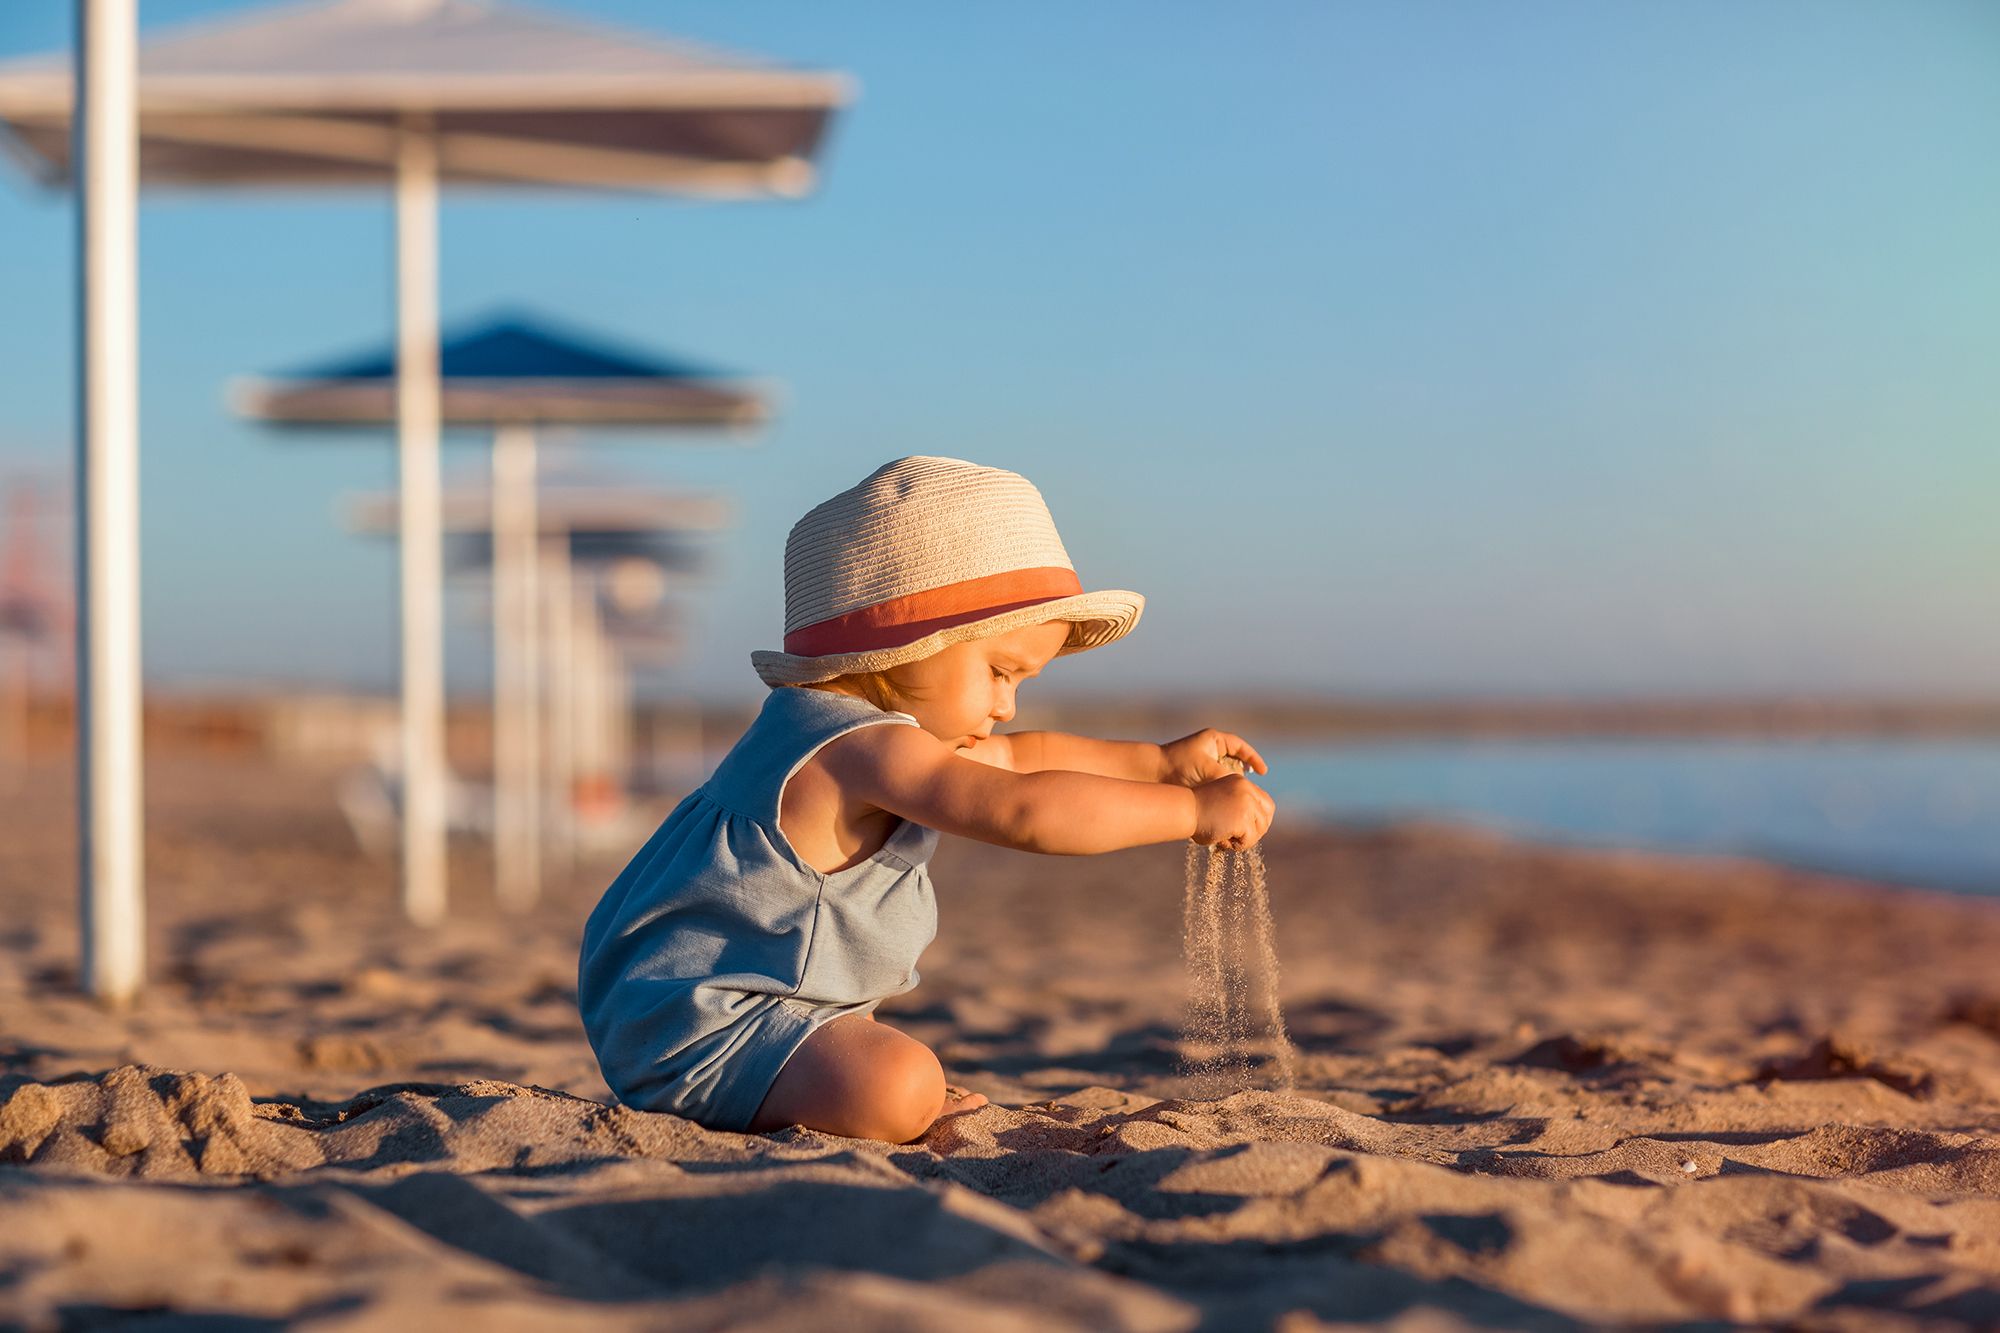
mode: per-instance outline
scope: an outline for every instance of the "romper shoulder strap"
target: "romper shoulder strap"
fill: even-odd
[[[772,689],[756,719],[723,760],[706,786],[717,802],[776,828],[783,786],[797,769],[828,742],[853,730],[872,725],[918,725],[909,714],[882,710],[869,702],[832,691],[786,686]]]

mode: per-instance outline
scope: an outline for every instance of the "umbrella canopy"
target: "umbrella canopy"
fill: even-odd
[[[541,535],[553,536],[576,533],[646,534],[721,530],[731,517],[727,502],[718,497],[644,487],[602,485],[549,487],[539,493],[535,516]],[[440,511],[445,531],[457,533],[491,533],[494,504],[489,491],[467,486],[442,493]],[[392,493],[371,493],[354,498],[345,511],[349,526],[361,533],[392,534],[399,529],[399,497]]]
[[[566,541],[570,568],[581,571],[618,566],[635,559],[675,575],[694,575],[703,568],[702,550],[691,540],[692,534],[678,531],[579,530],[546,536],[543,541]],[[492,574],[498,582],[502,566],[490,536],[484,533],[453,534],[447,545],[447,567],[453,574]]]
[[[445,425],[494,426],[508,423],[619,426],[750,426],[764,421],[769,413],[766,391],[757,386],[687,362],[614,346],[558,328],[546,320],[520,312],[489,317],[445,337],[441,346],[441,417]],[[246,379],[232,386],[231,405],[241,415],[286,425],[385,425],[395,422],[395,347],[386,345],[370,352],[263,379]]]
[[[610,645],[624,658],[638,665],[656,667],[669,665],[678,654],[683,644],[681,618],[671,604],[664,603],[649,609],[630,613],[607,604],[603,609],[605,636]]]
[[[447,183],[658,190],[723,197],[803,195],[830,115],[850,96],[850,82],[836,73],[799,70],[693,43],[609,29],[523,8],[472,0],[322,0],[182,27],[148,41],[139,53],[140,173],[148,184],[389,184],[394,180],[399,133],[417,119],[435,138],[439,178]],[[72,75],[60,55],[0,63],[0,117],[39,176],[58,183],[70,174]]]

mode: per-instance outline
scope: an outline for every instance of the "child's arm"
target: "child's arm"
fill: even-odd
[[[1267,772],[1267,765],[1253,747],[1236,735],[1209,728],[1163,746],[1149,743],[1102,740],[1057,732],[1033,731],[990,736],[967,751],[968,755],[988,764],[1021,773],[1064,770],[1144,782],[1168,782],[1190,786],[1241,771]]]
[[[1048,731],[1026,731],[991,735],[966,751],[971,758],[1022,774],[1061,770],[1141,782],[1165,781],[1166,760],[1163,748],[1152,743],[1106,740]]]
[[[1269,825],[1273,807],[1268,795],[1238,775],[1195,788],[1057,769],[1020,773],[968,759],[916,727],[875,725],[842,736],[821,750],[823,765],[847,795],[928,827],[1022,850],[1056,854],[1088,854],[1185,839],[1243,847],[1255,842]]]

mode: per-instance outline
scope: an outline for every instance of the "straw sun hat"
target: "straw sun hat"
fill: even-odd
[[[953,644],[1053,621],[1069,621],[1070,635],[1058,655],[1101,646],[1127,634],[1140,618],[1145,598],[1127,590],[1084,592],[1039,491],[1019,474],[949,458],[907,457],[885,464],[859,483],[808,512],[791,530],[785,552],[786,619],[783,651],[754,651],[752,665],[771,686],[815,683],[851,673],[877,671],[925,658]]]

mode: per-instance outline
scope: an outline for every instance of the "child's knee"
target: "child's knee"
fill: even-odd
[[[872,1083],[879,1123],[877,1137],[897,1143],[913,1140],[932,1124],[944,1102],[945,1082],[941,1065],[933,1051],[912,1039],[887,1051]]]
[[[892,1028],[843,1017],[818,1030],[783,1069],[752,1122],[755,1131],[796,1123],[847,1136],[906,1143],[925,1132],[943,1106],[944,1082],[941,1064],[927,1046]]]

